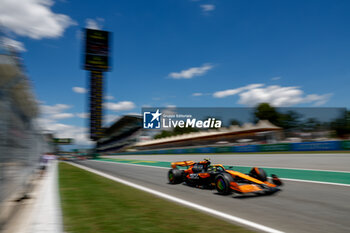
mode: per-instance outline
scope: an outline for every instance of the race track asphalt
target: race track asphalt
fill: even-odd
[[[225,165],[270,167],[285,168],[315,169],[327,170],[344,171],[350,172],[350,153],[331,153],[327,154],[321,153],[302,153],[292,154],[288,153],[274,154],[239,154],[233,153],[231,154],[186,154],[164,155],[136,155],[104,156],[107,158],[132,159],[143,160],[170,161],[170,162],[177,161],[190,160],[199,161],[205,158],[210,158],[213,163],[220,163]]]
[[[264,225],[281,231],[288,232],[350,232],[350,207],[349,203],[350,197],[350,187],[346,186],[339,186],[324,184],[296,182],[292,181],[286,181],[282,191],[270,196],[244,196],[236,195],[222,196],[217,194],[216,190],[200,189],[190,187],[182,184],[178,185],[169,185],[167,179],[167,169],[156,167],[148,167],[110,162],[96,161],[80,161],[79,164],[83,165],[149,188],[229,214]],[[173,156],[169,155],[162,155],[148,156],[118,156],[118,158],[139,159],[145,159],[161,161],[175,161]],[[195,160],[202,159],[204,155],[187,155],[183,157],[177,155],[176,160],[188,159]],[[265,163],[259,155],[249,155],[250,159],[255,164],[260,166]],[[220,155],[221,157],[216,157],[215,162],[219,163],[230,164],[232,160],[225,155]],[[327,167],[327,169],[332,169],[347,170],[341,165],[334,162],[331,168]],[[242,160],[237,160],[238,154],[234,159],[240,165],[252,165],[247,159],[247,164],[241,164]],[[295,160],[290,167],[298,166],[302,168],[309,168],[295,162]],[[348,160],[343,154],[334,154],[344,160]],[[277,159],[268,158],[275,161],[274,167],[280,166]],[[321,166],[314,166],[313,169],[326,169]],[[319,157],[325,157],[322,153]]]

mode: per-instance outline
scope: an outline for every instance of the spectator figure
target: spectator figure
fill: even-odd
[[[47,168],[48,160],[48,155],[46,154],[43,155],[42,154],[39,160],[39,164],[40,174],[41,178],[44,174]]]

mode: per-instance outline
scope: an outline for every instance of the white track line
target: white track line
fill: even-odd
[[[165,169],[169,170],[171,168],[169,167],[163,167],[148,165],[137,164],[127,163],[120,162],[108,161],[93,160],[91,161],[97,162],[110,163],[114,163],[128,165],[136,166],[147,167],[156,168]]]
[[[272,233],[283,233],[283,232],[263,225],[231,215],[222,212],[190,202],[170,195],[157,191],[148,188],[131,182],[125,180],[96,170],[91,168],[86,167],[78,164],[72,163],[68,163],[77,167],[104,177],[131,187],[147,192],[160,197],[180,204],[202,211],[222,218],[242,224],[262,231]]]
[[[297,168],[281,167],[268,167],[256,165],[257,167],[266,168],[270,168],[274,169],[274,168],[278,169],[282,169],[297,170],[316,171],[328,172],[345,173],[350,173],[350,171],[333,170],[316,169]],[[234,165],[236,166],[249,167],[249,165],[242,165],[236,164],[238,165]]]
[[[329,182],[315,181],[307,180],[297,179],[285,178],[281,178],[281,180],[285,180],[297,182],[301,182],[312,183],[321,184],[332,185],[341,186],[350,187],[350,184],[335,183]],[[155,166],[147,165],[135,164],[119,162],[105,161],[93,160],[94,162],[111,163],[115,163],[125,165],[137,166],[146,167],[154,168],[165,169],[169,169],[171,168]],[[264,168],[263,166],[262,168]]]
[[[298,170],[315,171],[333,172],[344,173],[350,173],[350,171],[336,170],[319,169],[301,168],[282,167],[273,167],[267,166],[269,167],[262,165],[263,166],[255,165],[253,166],[264,168],[270,168],[283,169]],[[233,166],[250,167],[251,167],[251,165],[243,164],[236,164]],[[170,162],[168,161],[155,161],[158,162]],[[111,158],[101,157],[104,159],[109,159]],[[127,160],[126,158],[125,160]]]
[[[285,180],[299,182],[305,182],[309,183],[322,184],[332,185],[341,186],[350,187],[350,184],[335,183],[329,182],[316,181],[306,180],[293,179],[287,178],[281,178],[281,180]]]

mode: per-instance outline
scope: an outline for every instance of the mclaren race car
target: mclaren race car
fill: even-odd
[[[213,188],[215,187],[219,194],[227,195],[233,192],[241,194],[253,193],[260,194],[271,194],[281,190],[277,187],[282,185],[281,180],[275,175],[271,174],[271,178],[270,182],[263,168],[253,167],[250,172],[246,174],[232,170],[225,169],[223,165],[219,164],[212,165],[208,158],[203,160],[199,162],[189,161],[173,162],[171,165],[172,169],[169,170],[168,175],[169,183],[174,184],[179,184],[183,182],[191,186]],[[186,167],[186,169],[180,169],[177,167]]]

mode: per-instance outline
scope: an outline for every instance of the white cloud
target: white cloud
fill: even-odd
[[[74,117],[74,114],[70,113],[58,113],[56,114],[52,114],[51,117],[53,119],[63,119],[70,118]]]
[[[40,107],[42,115],[41,118],[37,119],[37,123],[40,128],[44,130],[48,130],[54,133],[55,137],[64,138],[74,138],[75,144],[80,145],[90,145],[94,144],[89,139],[88,129],[87,128],[61,123],[57,121],[68,118],[71,118],[75,116],[75,114],[64,112],[72,107],[64,104],[57,104],[52,106],[48,105],[41,105]],[[79,115],[81,114],[76,114]]]
[[[208,96],[213,94],[211,93],[206,93],[196,92],[198,93],[194,93],[191,95],[195,97],[204,96]]]
[[[109,95],[107,96],[105,96],[104,99],[109,100],[113,100],[115,98],[113,96]]]
[[[71,106],[64,104],[57,104],[55,105],[51,105],[53,106],[47,105],[42,105],[40,106],[41,112],[42,114],[47,115],[51,115],[60,113],[67,109],[71,108]]]
[[[87,119],[85,118],[89,118],[90,114],[91,113],[87,113],[86,112],[82,113],[77,113],[76,116],[80,118]]]
[[[44,130],[47,130],[53,132],[55,137],[62,138],[73,138],[74,140],[74,144],[81,145],[92,145],[95,143],[91,141],[90,142],[88,128],[71,125],[67,124],[63,124],[55,121],[49,120],[45,118],[39,118],[37,121],[38,126]]]
[[[212,95],[216,98],[223,98],[228,96],[235,95],[243,91],[256,88],[263,86],[263,84],[251,84],[246,86],[234,89],[230,89],[216,92]]]
[[[135,104],[133,102],[129,101],[121,101],[116,103],[110,102],[104,103],[104,105],[107,109],[115,111],[121,111],[130,110],[134,108],[135,108]]]
[[[276,85],[269,86],[260,88],[255,88],[247,91],[240,94],[240,98],[238,102],[239,103],[244,105],[253,106],[259,103],[265,102],[270,104],[274,106],[290,106],[298,104],[303,102],[303,91],[295,87],[283,87]]]
[[[36,122],[39,127],[39,128],[46,129],[48,125],[52,124],[54,121],[54,120],[46,118],[38,118],[37,117]]]
[[[49,106],[51,105],[42,105],[40,106],[40,110],[42,114],[46,119],[51,120],[65,119],[74,117],[74,115],[75,114],[63,112],[66,110],[67,110],[71,108],[71,106],[64,104],[56,104],[56,105]]]
[[[281,77],[275,77],[271,78],[272,81],[276,81],[281,79]]]
[[[304,98],[304,102],[306,103],[310,103],[314,102],[314,106],[318,106],[323,105],[330,99],[333,94],[329,93],[328,94],[320,95],[312,94],[308,95]]]
[[[171,78],[178,79],[190,79],[196,76],[200,76],[205,74],[214,67],[210,64],[205,64],[200,67],[193,67],[186,70],[183,70],[177,73],[175,72],[170,73],[169,75]]]
[[[304,92],[298,87],[293,86],[289,87],[284,87],[277,85],[266,86],[263,84],[252,84],[243,87],[216,92],[212,95],[217,98],[221,98],[229,96],[238,94],[239,98],[238,103],[243,105],[250,106],[254,106],[260,103],[266,102],[274,106],[291,106],[299,104],[308,103],[318,106],[326,103],[332,95],[332,94],[319,95],[315,94],[304,95]]]
[[[74,87],[71,89],[75,92],[80,94],[87,93],[87,89],[82,87]]]
[[[99,18],[93,19],[89,18],[85,20],[86,26],[86,28],[100,30],[103,28],[104,19],[103,18]]]
[[[127,113],[127,115],[138,116],[142,116],[142,114],[140,113],[134,112],[131,112]]]
[[[209,12],[215,10],[215,5],[211,4],[204,4],[200,5],[200,6],[203,12]]]
[[[55,1],[50,0],[0,0],[0,22],[4,27],[18,35],[25,36],[35,39],[50,38],[56,38],[62,36],[66,28],[76,24],[68,15],[54,13],[51,9]]]
[[[2,43],[7,47],[9,47],[13,49],[18,52],[25,52],[26,50],[23,43],[7,37],[3,37],[2,39]]]

